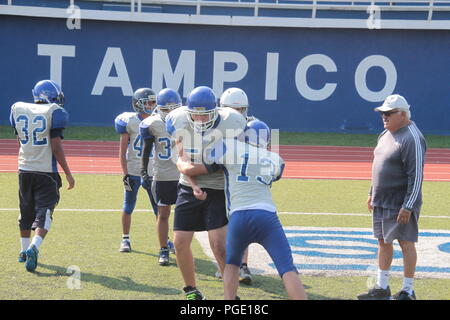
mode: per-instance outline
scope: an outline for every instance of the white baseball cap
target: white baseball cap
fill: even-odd
[[[393,94],[393,95],[388,96],[385,100],[382,106],[380,106],[374,109],[376,111],[383,112],[390,111],[395,109],[407,111],[410,109],[410,105],[407,103],[406,99],[402,96],[397,94]]]

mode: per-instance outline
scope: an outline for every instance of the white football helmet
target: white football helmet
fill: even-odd
[[[230,88],[225,90],[220,99],[220,107],[230,107],[235,109],[246,117],[249,105],[248,98],[246,94],[242,89],[236,88]]]

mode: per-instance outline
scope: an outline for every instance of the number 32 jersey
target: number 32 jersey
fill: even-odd
[[[20,148],[18,160],[19,170],[51,173],[52,172],[58,172],[57,163],[56,159],[53,154],[51,146],[51,129],[64,129],[68,121],[68,114],[63,108],[56,104],[35,104],[31,103],[17,102],[11,107],[10,122],[12,127],[16,130],[18,138],[20,142]]]

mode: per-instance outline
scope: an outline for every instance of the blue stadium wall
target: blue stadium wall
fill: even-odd
[[[171,85],[185,98],[193,86],[205,85],[215,88],[217,94],[229,87],[240,87],[247,92],[250,102],[250,113],[265,121],[272,127],[287,131],[314,132],[345,132],[376,133],[382,129],[380,118],[373,110],[387,94],[398,93],[406,97],[412,108],[412,118],[426,134],[450,134],[450,31],[286,28],[214,26],[82,20],[80,30],[67,28],[66,19],[27,17],[0,15],[0,106],[0,124],[7,124],[11,105],[17,101],[32,101],[31,89],[38,80],[53,77],[59,78],[66,96],[66,108],[70,114],[70,124],[112,126],[115,115],[131,109],[131,91],[141,87],[160,88]]]

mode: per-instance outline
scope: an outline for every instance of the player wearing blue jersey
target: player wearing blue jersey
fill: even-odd
[[[139,188],[141,184],[140,171],[140,166],[143,142],[140,135],[139,126],[142,120],[150,116],[156,104],[156,94],[151,88],[140,88],[135,91],[132,98],[132,107],[135,112],[125,112],[118,115],[115,120],[115,129],[120,135],[119,157],[123,174],[124,192],[124,203],[122,215],[122,228],[123,234],[119,252],[131,252],[131,243],[129,234],[131,226],[131,215],[135,207]],[[151,189],[151,179],[143,186],[147,191],[155,215],[157,211],[156,206]],[[153,172],[152,161],[148,161],[149,172]]]
[[[40,245],[47,234],[52,223],[54,210],[60,199],[59,190],[62,184],[57,165],[61,166],[66,176],[69,190],[76,184],[66,160],[62,145],[63,133],[68,121],[68,113],[63,109],[64,101],[64,95],[59,85],[50,80],[42,80],[37,83],[32,91],[34,99],[34,103],[17,102],[11,107],[10,122],[15,131],[20,147],[18,160],[19,178],[19,193],[20,207],[19,226],[21,238],[21,251],[19,255],[19,262],[25,262],[25,266],[28,271],[34,271],[37,266]],[[31,230],[36,232],[30,244]]]
[[[177,194],[177,188],[179,177],[179,173],[176,166],[176,153],[174,139],[167,133],[165,119],[168,114],[173,110],[181,106],[181,99],[178,93],[174,89],[167,88],[160,91],[156,98],[156,110],[152,115],[141,122],[140,127],[140,132],[143,142],[144,140],[143,155],[141,162],[141,177],[144,182],[150,179],[148,171],[149,155],[154,146],[155,147],[154,158],[154,181],[158,214],[157,215],[157,232],[160,245],[159,260],[159,264],[163,266],[169,265],[169,253],[170,249],[167,243],[169,232],[169,220],[171,205],[176,204]]]
[[[254,120],[258,120],[253,116],[248,116],[249,103],[247,95],[242,89],[238,88],[230,88],[225,90],[221,96],[220,101],[220,107],[225,108],[225,107],[232,108],[242,114],[246,118],[247,122]],[[249,285],[252,283],[252,275],[248,266],[248,258],[249,252],[248,247],[244,253],[242,262],[240,267],[239,276],[239,282]],[[221,277],[221,273],[217,271],[216,276]]]
[[[190,247],[195,231],[208,231],[209,244],[222,272],[225,265],[225,246],[227,218],[226,214],[224,188],[224,178],[222,173],[217,172],[197,177],[197,182],[200,187],[209,194],[205,200],[198,200],[194,195],[189,177],[181,174],[178,187],[178,193],[174,215],[174,239],[177,263],[182,274],[185,285],[183,289],[187,299],[200,300],[205,298],[196,287],[194,259]],[[180,107],[170,113],[166,118],[166,124],[167,132],[175,138],[179,157],[186,158],[188,162],[201,163],[203,158],[203,151],[211,145],[221,137],[234,136],[242,132],[245,127],[245,118],[237,112],[228,108],[216,108],[217,100],[215,94],[210,88],[202,86],[194,89],[189,95],[187,101],[187,107]]]
[[[229,217],[229,221],[226,244],[226,266],[223,274],[225,299],[235,299],[239,281],[239,269],[244,251],[250,243],[258,243],[264,247],[271,257],[284,284],[289,297],[293,299],[306,299],[306,294],[293,261],[290,247],[280,222],[276,214],[276,208],[273,202],[270,190],[271,184],[281,178],[284,166],[284,162],[278,154],[271,152],[266,149],[269,144],[270,130],[262,121],[255,120],[248,123],[245,133],[237,139],[224,139],[218,142],[206,153],[210,156],[205,157],[207,164],[192,164],[182,159],[178,160],[178,167],[181,173],[189,175],[197,175],[215,171],[219,167],[224,171],[226,182],[225,190]],[[204,197],[204,191],[193,185],[196,193],[200,198]]]

